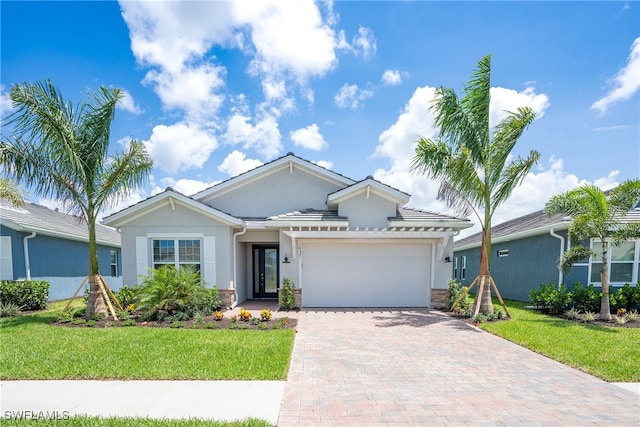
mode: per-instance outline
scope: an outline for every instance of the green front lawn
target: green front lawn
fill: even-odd
[[[481,328],[536,352],[610,382],[640,382],[640,328],[604,327],[580,323],[545,315],[537,311],[523,308],[529,303],[504,301],[512,317],[512,321],[490,322],[480,324]]]
[[[58,304],[46,311],[1,320],[0,378],[6,380],[64,379],[203,380],[286,380],[295,334],[294,329],[265,331],[150,328],[139,327],[81,328],[54,326],[50,324],[62,306]]]

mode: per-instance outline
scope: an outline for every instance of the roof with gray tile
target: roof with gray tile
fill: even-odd
[[[20,231],[35,231],[45,235],[54,235],[60,238],[67,236],[71,240],[79,240],[88,241],[88,232],[86,223],[80,218],[61,212],[53,210],[41,205],[30,203],[26,203],[23,208],[14,208],[5,203],[0,202],[0,223],[10,228]],[[99,243],[120,247],[121,243],[121,238],[120,233],[113,229],[96,223],[96,237]]]
[[[321,210],[307,209],[303,211],[296,211],[268,217],[267,220],[275,221],[282,220],[290,220],[313,221],[347,221],[348,218],[339,216],[337,211],[333,210]]]
[[[437,221],[442,220],[461,221],[470,222],[468,219],[460,218],[439,213],[417,209],[411,208],[404,208],[402,207],[397,209],[396,216],[388,218],[389,220],[398,221]]]

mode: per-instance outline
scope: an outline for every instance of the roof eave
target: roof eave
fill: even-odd
[[[565,230],[569,228],[570,222],[566,221],[561,221],[563,222],[556,223],[519,232],[497,237],[491,239],[492,244],[507,242],[520,239],[549,233],[552,230]],[[454,246],[454,250],[458,251],[470,249],[481,246],[481,241],[466,244],[459,246]]]

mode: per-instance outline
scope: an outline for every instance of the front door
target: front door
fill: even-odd
[[[253,298],[258,299],[264,299],[277,298],[277,292],[279,280],[279,262],[278,245],[253,245],[253,281],[254,285],[253,294]]]

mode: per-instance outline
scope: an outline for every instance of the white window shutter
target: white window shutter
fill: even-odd
[[[148,245],[148,241],[147,237],[141,236],[136,236],[136,275],[137,283],[140,284],[141,280],[140,276],[149,276],[149,268]]]
[[[216,283],[216,270],[215,247],[215,236],[203,236],[203,246],[201,256],[203,278],[207,283],[208,287],[213,287]]]

